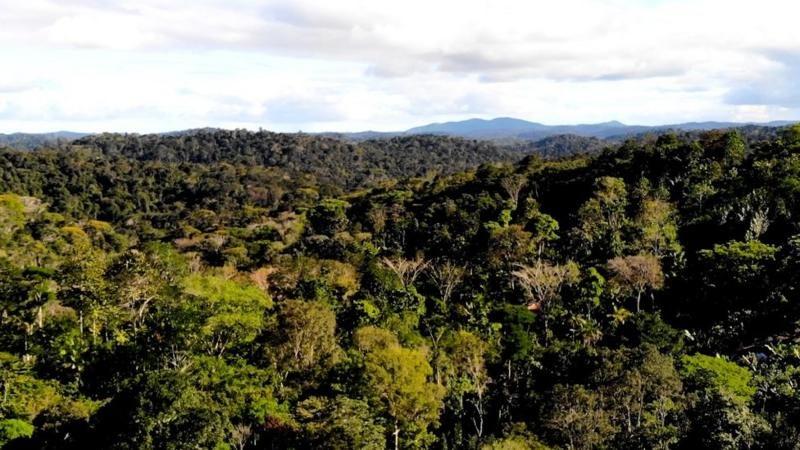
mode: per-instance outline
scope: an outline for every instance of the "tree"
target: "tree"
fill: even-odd
[[[487,251],[487,257],[489,265],[497,271],[500,276],[507,276],[508,272],[511,271],[515,264],[521,264],[525,263],[536,256],[539,244],[532,232],[525,230],[521,224],[513,224],[505,226],[500,226],[495,223],[490,223],[488,227],[490,232],[489,245]]]
[[[681,248],[677,237],[678,227],[675,222],[676,212],[673,206],[668,202],[655,198],[647,198],[642,203],[641,210],[635,220],[640,233],[639,246],[641,250],[660,258],[669,252],[678,252]]]
[[[560,227],[559,223],[551,215],[541,212],[539,203],[534,199],[529,197],[525,199],[524,207],[524,211],[521,218],[525,223],[525,229],[532,233],[532,240],[536,248],[536,253],[538,257],[542,257],[547,245],[551,244],[557,240]]]
[[[320,302],[309,302],[297,300],[289,300],[282,303],[279,308],[277,318],[276,336],[270,350],[275,352],[276,366],[279,370],[303,373],[316,368],[322,369],[329,366],[333,363],[338,347],[335,334],[336,330],[336,323],[335,314],[328,305]]]
[[[138,330],[143,324],[153,304],[167,287],[168,280],[161,277],[169,273],[157,266],[154,261],[145,254],[137,250],[131,250],[121,256],[111,264],[105,276],[114,283],[114,289],[116,305],[122,308],[127,314],[132,327],[133,334],[136,335]]]
[[[747,145],[744,140],[741,134],[738,130],[731,130],[718,137],[715,142],[709,142],[710,152],[713,157],[727,166],[735,166],[740,165],[745,158],[747,149]]]
[[[403,288],[406,289],[413,285],[419,275],[428,267],[429,263],[423,257],[418,255],[416,258],[410,260],[401,258],[391,258],[385,257],[381,260],[385,266],[393,272],[401,283]]]
[[[475,414],[471,420],[477,437],[479,441],[484,437],[484,421],[486,413],[486,395],[491,381],[487,369],[486,359],[489,348],[488,344],[474,334],[467,331],[462,330],[452,334],[445,343],[444,347],[449,359],[451,369],[450,386],[450,391],[462,398],[466,394],[471,394],[472,398],[467,401],[475,408]],[[463,405],[463,400],[458,403]]]
[[[0,446],[4,446],[8,443],[19,438],[27,438],[32,436],[34,428],[31,424],[19,419],[6,419],[4,420],[0,420]]]
[[[638,255],[614,258],[608,262],[608,267],[612,275],[610,279],[611,283],[625,294],[634,294],[636,299],[636,313],[640,312],[640,303],[642,294],[649,289],[660,289],[663,285],[664,281],[664,277],[659,260],[655,256],[647,254],[642,254]]]
[[[687,444],[716,449],[739,448],[752,448],[768,430],[768,424],[748,407],[756,391],[752,383],[753,375],[751,371],[723,357],[717,357],[700,354],[686,355],[681,359],[682,367],[681,372],[687,386],[693,394],[690,414],[693,419],[687,438]]]
[[[199,320],[199,333],[206,350],[210,354],[223,355],[230,346],[253,341],[263,326],[265,311],[272,307],[272,300],[264,291],[253,285],[228,279],[217,275],[192,274],[185,278],[182,284],[183,290],[187,297],[188,302],[187,306]]]
[[[521,433],[513,432],[513,433],[498,439],[493,440],[481,446],[481,450],[550,450],[551,448],[543,443],[530,433]]]
[[[231,428],[229,415],[207,394],[197,389],[186,374],[169,371],[155,371],[142,376],[116,396],[100,410],[95,418],[95,430],[83,445],[106,448],[214,448],[227,442],[227,430]]]
[[[15,232],[24,226],[26,220],[25,213],[25,205],[22,197],[14,194],[0,194],[0,236],[3,242],[7,242]]]
[[[248,444],[253,434],[252,426],[241,424],[235,426],[231,432],[231,438],[233,442],[234,448],[237,450],[244,450]]]
[[[610,352],[604,356],[603,368],[595,375],[612,414],[612,421],[620,430],[618,441],[631,448],[639,447],[667,449],[678,441],[682,414],[684,408],[682,383],[671,356],[662,354],[653,346],[647,345],[640,348]]]
[[[540,312],[544,318],[545,336],[548,331],[548,314],[551,304],[560,297],[561,288],[576,281],[579,274],[577,264],[570,262],[563,265],[551,264],[540,259],[532,265],[521,265],[511,274],[518,281],[529,299],[528,309]]]
[[[43,411],[66,400],[59,393],[57,383],[40,379],[31,374],[31,367],[12,354],[0,352],[0,417],[7,418],[19,418],[30,422]]]
[[[564,443],[568,449],[588,449],[603,446],[617,430],[612,423],[610,414],[603,409],[601,397],[596,393],[579,385],[559,385],[554,389],[549,416],[547,417],[546,426],[554,435],[558,441]]]
[[[700,387],[714,389],[719,391],[738,403],[746,404],[751,401],[756,392],[756,388],[752,385],[753,373],[745,367],[740,366],[724,357],[695,354],[693,355],[684,355],[682,359],[682,374],[693,384]]]
[[[438,290],[441,299],[444,304],[448,304],[450,299],[458,285],[463,281],[465,271],[464,267],[455,264],[449,261],[439,264],[429,265],[430,269],[431,278],[434,282]]]
[[[334,398],[312,397],[303,401],[298,404],[296,414],[303,427],[303,439],[313,448],[342,450],[355,448],[369,450],[383,450],[386,446],[385,432],[384,427],[377,422],[373,411],[367,402],[342,396],[338,396]]]
[[[366,393],[373,403],[381,405],[393,426],[394,449],[399,449],[402,438],[408,447],[423,447],[432,439],[427,428],[438,420],[445,388],[429,381],[433,371],[427,360],[427,353],[421,349],[409,349],[401,346],[390,335],[368,328],[359,330],[356,334],[356,343],[365,353],[364,374],[367,382]]]
[[[109,309],[111,285],[105,275],[110,261],[107,255],[89,247],[79,246],[74,253],[63,262],[59,272],[59,295],[65,305],[78,311],[81,336],[88,329],[93,343],[97,343],[98,339],[108,340],[114,335],[113,324],[109,315],[103,313]]]
[[[594,194],[577,210],[579,225],[572,231],[573,239],[578,247],[588,255],[597,258],[620,256],[625,247],[623,232],[629,221],[626,215],[626,209],[628,204],[626,184],[622,179],[611,177],[601,177],[596,180]]]
[[[516,208],[519,202],[519,196],[527,181],[525,177],[520,175],[512,175],[502,179],[500,183],[502,187],[508,195],[513,207]]]
[[[312,233],[329,236],[333,236],[346,228],[348,222],[346,211],[349,206],[347,202],[336,199],[326,199],[308,212],[307,217]]]
[[[697,326],[709,330],[708,336],[718,340],[715,345],[742,346],[755,337],[775,334],[782,323],[770,316],[769,312],[773,307],[770,300],[775,298],[775,289],[769,286],[774,282],[773,276],[778,252],[777,247],[757,241],[733,241],[723,244],[716,244],[712,248],[699,251],[696,265],[692,266],[693,271],[687,274],[695,280],[698,291],[691,297],[698,300],[682,306]]]

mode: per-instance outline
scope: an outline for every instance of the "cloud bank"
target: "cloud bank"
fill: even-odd
[[[113,1],[0,0],[0,54],[5,66],[0,73],[0,132],[16,130],[39,131],[54,129],[157,131],[195,126],[240,126],[286,130],[397,129],[428,122],[476,116],[515,116],[552,124],[616,120],[647,124],[696,120],[763,120],[800,118],[800,28],[795,25],[800,4],[790,0],[765,0],[757,3],[735,0],[566,0],[560,1],[454,0],[359,1],[278,0],[258,1],[167,0]]]

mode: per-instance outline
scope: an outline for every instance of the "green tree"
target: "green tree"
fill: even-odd
[[[471,404],[474,409],[471,418],[475,433],[479,441],[483,438],[485,430],[486,403],[489,386],[491,381],[487,368],[487,358],[489,351],[489,345],[478,336],[467,331],[461,330],[450,335],[443,345],[450,364],[450,376],[448,381],[449,391],[459,399],[459,406],[462,410],[466,408],[464,398],[468,396],[466,403]]]
[[[622,179],[611,177],[601,177],[595,181],[595,190],[591,198],[580,207],[577,212],[579,222],[577,227],[571,232],[578,248],[590,256],[601,260],[605,258],[619,256],[625,249],[625,237],[624,232],[629,223],[629,219],[626,214],[626,209],[628,204],[626,184]]]
[[[199,335],[208,354],[222,355],[232,346],[252,342],[257,336],[264,324],[264,317],[266,310],[272,307],[272,300],[265,292],[254,285],[229,279],[216,275],[192,274],[185,278],[182,283],[183,291],[187,295],[188,306],[200,321]]]
[[[359,330],[356,334],[356,342],[360,349],[365,352],[364,374],[367,381],[366,393],[373,403],[380,405],[392,424],[394,448],[399,449],[402,445],[406,448],[424,447],[434,438],[428,431],[429,426],[437,422],[442,405],[444,388],[429,381],[433,371],[427,360],[427,352],[421,349],[403,348],[391,335],[369,328]]]
[[[723,357],[698,354],[682,356],[682,374],[696,385],[715,389],[725,394],[738,403],[745,404],[749,403],[756,392],[756,388],[752,385],[753,375],[751,371]]]
[[[345,230],[348,222],[346,211],[350,205],[344,201],[336,199],[325,199],[307,213],[307,219],[312,233],[324,235],[332,237],[337,233]]]
[[[310,446],[314,448],[343,450],[356,448],[368,450],[383,450],[386,446],[385,432],[384,427],[378,424],[368,403],[343,396],[337,396],[336,398],[312,397],[303,401],[298,404],[296,413],[298,420],[303,426],[303,440]]]
[[[4,420],[0,420],[0,446],[3,446],[11,441],[20,438],[26,438],[32,436],[34,429],[33,425],[20,419],[6,419]]]
[[[679,252],[681,247],[678,241],[678,227],[675,220],[677,215],[675,208],[668,202],[655,198],[646,198],[642,203],[641,210],[634,221],[639,233],[638,247],[644,252],[652,254],[659,258],[671,253]]]
[[[682,383],[671,356],[662,354],[653,346],[647,345],[642,348],[609,352],[604,356],[604,366],[595,376],[607,401],[607,407],[612,413],[612,420],[619,430],[618,442],[625,448],[655,448],[666,449],[677,443],[680,433],[680,426],[684,407]]]
[[[559,385],[554,388],[550,411],[545,426],[551,431],[558,442],[564,445],[569,449],[587,449],[600,447],[607,443],[616,431],[609,412],[604,409],[600,395],[579,385]]]
[[[274,342],[267,351],[273,352],[276,364],[280,371],[306,373],[314,369],[323,369],[330,366],[334,363],[338,347],[336,340],[336,322],[335,315],[329,305],[319,302],[311,302],[296,300],[288,300],[280,304],[277,315],[277,326],[275,332]]]
[[[714,449],[753,448],[769,432],[769,425],[765,420],[750,410],[749,405],[757,389],[752,384],[753,374],[746,368],[738,365],[722,357],[717,357],[700,354],[686,355],[682,358],[682,373],[687,385],[692,392],[692,407],[689,412],[693,420],[687,438],[688,444]]]

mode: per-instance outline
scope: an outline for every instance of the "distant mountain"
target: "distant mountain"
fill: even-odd
[[[409,129],[401,134],[429,134],[455,136],[473,139],[488,139],[492,140],[505,139],[540,140],[548,137],[560,135],[570,135],[603,139],[610,138],[621,138],[651,132],[661,132],[669,130],[684,131],[697,131],[738,127],[749,125],[758,125],[770,127],[779,127],[794,123],[787,121],[777,121],[760,124],[752,123],[720,122],[694,122],[656,126],[628,125],[615,121],[592,124],[564,125],[549,125],[512,118],[497,118],[488,120],[484,119],[470,119],[462,121],[441,123],[435,123]]]
[[[558,154],[571,153],[581,148],[594,150],[608,144],[590,140],[581,140],[576,138],[589,138],[616,141],[631,137],[638,137],[650,133],[661,133],[672,130],[678,132],[695,132],[718,129],[753,127],[768,129],[783,127],[796,122],[790,121],[775,121],[764,123],[747,123],[706,121],[652,126],[638,125],[628,125],[618,121],[611,121],[592,124],[562,125],[550,125],[507,117],[490,119],[473,119],[424,125],[403,131],[319,132],[310,135],[354,142],[389,139],[406,136],[433,135],[456,137],[473,140],[490,140],[499,145],[516,147],[520,144],[532,151],[540,150],[544,154]],[[66,131],[48,133],[22,133],[0,134],[0,148],[5,147],[26,150],[64,145],[92,134]],[[201,134],[212,134],[223,129],[208,127],[157,133],[152,134],[167,137],[186,137]],[[117,135],[122,134],[139,135],[138,133],[110,133]],[[545,139],[561,136],[565,138],[550,140]]]
[[[441,134],[452,135],[470,138],[484,138],[509,137],[531,132],[548,130],[548,126],[542,124],[513,118],[498,118],[490,120],[476,119],[472,119],[456,122],[436,123],[410,129],[405,132],[407,134]]]
[[[18,149],[29,150],[48,145],[52,145],[65,144],[77,139],[87,136],[87,133],[81,133],[66,131],[58,131],[47,133],[22,133],[0,134],[0,147],[8,147]]]

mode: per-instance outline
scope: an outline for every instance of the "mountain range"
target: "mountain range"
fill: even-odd
[[[617,138],[651,132],[660,132],[669,130],[692,131],[731,128],[752,125],[775,127],[785,126],[794,123],[789,121],[777,121],[762,123],[714,122],[716,121],[682,123],[655,126],[633,125],[627,125],[617,121],[613,121],[591,124],[565,125],[550,125],[513,118],[496,118],[491,120],[481,119],[470,119],[462,121],[430,124],[406,130],[404,134],[442,134],[477,139],[498,139],[515,138],[527,140],[535,140],[558,135],[573,135],[605,139],[610,138]]]
[[[373,131],[313,133],[319,135],[357,141],[415,135],[439,135],[484,140],[503,140],[537,141],[555,136],[568,135],[586,138],[607,139],[618,139],[648,133],[657,133],[671,130],[680,131],[699,131],[740,127],[756,125],[764,127],[780,127],[795,123],[791,121],[775,121],[763,123],[743,122],[718,122],[714,121],[694,122],[651,126],[641,125],[629,125],[616,121],[588,124],[566,125],[550,125],[507,117],[483,119],[476,118],[459,121],[429,124],[408,129],[404,131],[384,132]],[[64,131],[50,133],[22,133],[0,134],[0,147],[4,146],[25,149],[32,149],[40,146],[64,143],[89,135],[89,134]],[[166,132],[161,135],[185,135],[213,128]]]
[[[343,138],[356,141],[400,136],[429,134],[459,137],[470,139],[493,140],[511,140],[534,141],[556,136],[565,135],[602,139],[617,139],[649,133],[658,133],[671,130],[680,131],[697,131],[743,127],[747,126],[780,127],[792,124],[794,121],[775,121],[763,123],[747,122],[722,122],[714,121],[681,123],[651,126],[643,125],[629,125],[616,121],[612,121],[590,124],[564,125],[550,125],[513,118],[504,117],[491,119],[482,119],[476,118],[459,121],[429,124],[411,128],[404,131],[387,132],[367,131],[347,133],[320,133],[327,136]]]

